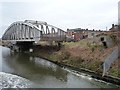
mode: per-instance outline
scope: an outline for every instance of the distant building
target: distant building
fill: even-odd
[[[70,37],[76,41],[77,41],[88,38],[92,38],[96,36],[96,35],[101,33],[100,29],[99,31],[93,29],[93,30],[84,29],[78,28],[74,29],[67,29],[67,36]]]
[[[94,38],[95,37],[103,31],[98,30],[100,31],[98,31],[93,29],[94,30],[90,30],[86,31],[88,32],[88,38]]]
[[[118,37],[119,41],[120,39],[120,25],[116,25],[112,24],[112,28],[109,29],[109,33],[111,33]]]
[[[120,26],[112,24],[112,28],[108,29],[111,31],[118,31],[118,27]]]
[[[78,41],[84,39],[88,37],[88,31],[87,33],[88,29],[85,29],[77,28],[75,29],[67,29],[67,36],[68,36],[74,39],[74,41]]]

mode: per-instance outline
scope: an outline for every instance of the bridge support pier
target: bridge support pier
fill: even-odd
[[[19,52],[19,47],[16,45],[14,44],[9,47],[12,51],[17,52]]]

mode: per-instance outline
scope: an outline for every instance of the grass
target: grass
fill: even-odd
[[[70,46],[75,46],[78,45],[76,46],[86,47],[87,49],[88,45],[87,44],[89,43],[83,40],[82,40],[78,42],[64,42],[63,45]]]
[[[114,77],[119,77],[120,79],[120,70],[117,69],[119,68],[112,67],[109,71],[109,75],[116,76]]]
[[[40,54],[38,55],[51,60],[54,61],[67,65],[79,68],[83,68],[91,70],[96,72],[97,73],[102,73],[101,62],[103,58],[102,58],[104,54],[106,55],[108,54],[105,54],[107,49],[104,49],[101,45],[91,44],[88,42],[84,40],[79,41],[81,42],[63,42],[62,45],[63,45],[61,49],[59,51],[55,45],[55,47],[51,46],[45,46],[39,47],[39,49],[40,50],[38,50],[38,47],[36,50],[39,51],[39,53]],[[114,69],[114,68],[110,70],[109,74],[113,76],[120,77],[117,73],[118,73],[116,69]],[[108,52],[106,53],[109,53],[109,49]]]

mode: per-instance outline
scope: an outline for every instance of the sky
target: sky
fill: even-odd
[[[87,28],[92,30],[93,29],[100,30],[98,29],[105,30],[111,28],[112,23],[117,24],[118,20],[118,1],[120,0],[0,0],[0,38],[11,23],[18,21],[31,20],[44,21],[51,25],[58,27],[66,31],[68,27],[70,29],[77,28],[81,28],[85,29]]]

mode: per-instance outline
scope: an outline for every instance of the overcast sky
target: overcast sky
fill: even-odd
[[[117,24],[118,20],[118,1],[120,0],[32,0],[34,1],[28,0],[6,0],[1,0],[0,3],[0,25],[0,37],[1,37],[7,27],[11,24],[16,21],[33,20],[43,21],[47,22],[47,23],[65,30],[68,28],[82,28],[87,29],[85,28],[92,29],[97,29],[97,30],[101,29],[105,30],[107,26],[108,29],[112,27],[111,26],[112,23]],[[18,2],[15,2],[16,1]]]

